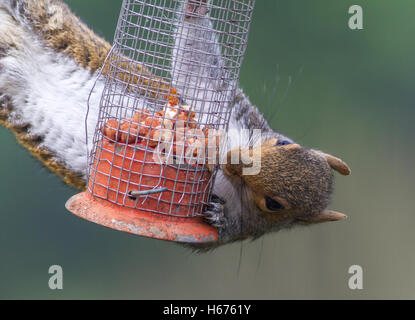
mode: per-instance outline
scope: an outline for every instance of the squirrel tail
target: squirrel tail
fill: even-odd
[[[84,118],[80,116],[76,118],[72,115],[85,113],[86,99],[94,79],[91,73],[78,65],[69,57],[55,51],[46,44],[33,29],[25,10],[37,1],[16,1],[0,0],[0,124],[10,129],[15,135],[19,143],[27,149],[50,170],[63,178],[65,182],[77,188],[85,188],[84,175],[86,167],[85,158],[86,151],[85,146]],[[46,1],[40,0],[40,4]]]

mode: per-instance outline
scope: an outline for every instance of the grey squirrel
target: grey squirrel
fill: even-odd
[[[105,59],[111,48],[110,44],[98,36],[73,14],[67,5],[58,0],[0,0],[0,123],[14,132],[18,141],[47,167],[61,177],[68,184],[80,189],[85,189],[86,153],[84,121],[88,96],[100,69],[106,72]],[[197,249],[208,249],[238,240],[258,238],[266,233],[295,226],[342,220],[346,215],[328,209],[330,198],[333,192],[334,178],[332,169],[344,175],[350,175],[350,168],[340,159],[322,152],[303,147],[283,135],[272,130],[263,116],[244,94],[241,89],[237,89],[232,106],[230,129],[247,129],[248,135],[238,146],[229,141],[227,148],[229,158],[233,149],[261,153],[261,171],[255,175],[243,175],[244,165],[227,163],[221,167],[217,175],[213,191],[214,195],[204,214],[206,221],[218,229],[219,241],[214,244],[196,246]],[[185,5],[185,23],[200,23],[209,25],[209,2],[205,0],[188,0]],[[92,93],[88,121],[89,134],[93,132],[98,116],[99,100],[104,84],[100,79]],[[251,132],[256,129],[263,131],[258,145],[253,143]],[[176,54],[174,63],[182,63],[186,58]],[[212,86],[219,90],[222,84],[205,82],[205,86]],[[155,78],[159,86],[164,86],[161,80]],[[221,53],[214,46],[211,52]],[[149,72],[143,66],[141,72]],[[211,36],[207,33],[197,37]]]

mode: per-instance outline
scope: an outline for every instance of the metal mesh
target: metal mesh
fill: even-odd
[[[89,162],[89,191],[95,196],[129,208],[175,216],[194,217],[202,214],[203,204],[208,202],[216,173],[218,156],[224,143],[221,133],[227,131],[235,91],[242,61],[246,49],[248,32],[255,0],[124,0],[114,40],[114,46],[103,69],[105,85],[100,104],[100,112]]]

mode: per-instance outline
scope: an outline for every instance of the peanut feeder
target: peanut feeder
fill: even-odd
[[[209,203],[218,165],[217,164],[230,116],[232,103],[247,42],[248,32],[255,0],[124,0],[119,19],[113,46],[102,69],[105,82],[100,104],[100,112],[88,161],[88,190],[69,199],[66,206],[69,211],[87,220],[118,230],[152,238],[181,242],[215,242],[218,236],[216,229],[206,224],[202,219],[204,207]]]

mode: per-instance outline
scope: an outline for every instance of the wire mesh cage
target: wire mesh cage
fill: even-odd
[[[117,27],[113,47],[102,70],[105,78],[105,87],[101,97],[99,118],[94,137],[92,151],[88,159],[88,191],[94,197],[127,208],[174,217],[191,218],[201,216],[204,204],[209,202],[220,156],[225,142],[224,135],[228,127],[232,104],[247,43],[249,28],[255,0],[124,0]]]

